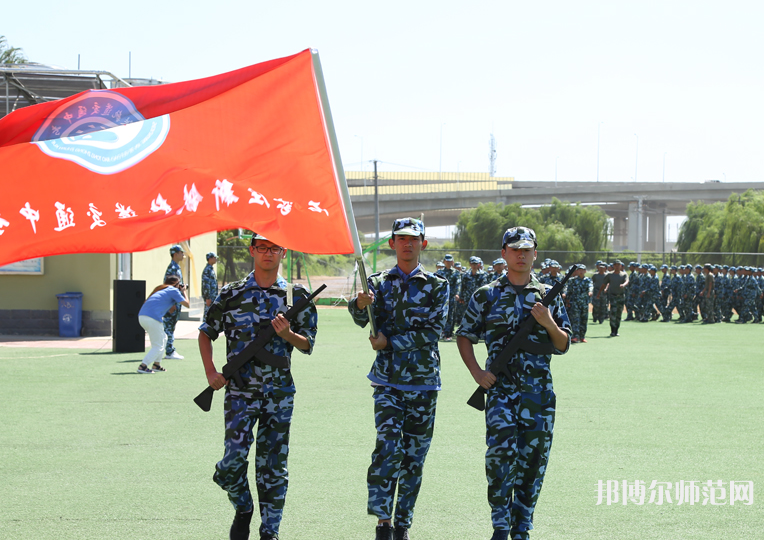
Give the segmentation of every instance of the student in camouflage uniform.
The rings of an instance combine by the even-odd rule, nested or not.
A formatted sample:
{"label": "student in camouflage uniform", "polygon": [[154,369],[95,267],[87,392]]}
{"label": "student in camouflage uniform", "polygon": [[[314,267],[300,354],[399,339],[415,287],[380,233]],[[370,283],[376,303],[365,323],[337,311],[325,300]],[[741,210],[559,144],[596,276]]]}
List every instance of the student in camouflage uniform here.
{"label": "student in camouflage uniform", "polygon": [[682,285],[681,276],[677,275],[677,266],[673,264],[670,268],[669,288],[670,286],[670,299],[663,313],[663,317],[662,321],[665,322],[671,321],[674,309],[679,309],[679,301],[680,301]]}
{"label": "student in camouflage uniform", "polygon": [[[570,324],[561,297],[557,297],[549,308],[540,303],[549,288],[539,283],[531,272],[536,255],[536,236],[532,229],[517,227],[505,231],[502,243],[502,255],[508,266],[507,275],[477,290],[471,299],[464,317],[464,323],[457,333],[457,342],[462,359],[476,382],[487,391],[485,415],[486,423],[486,475],[488,482],[488,499],[494,532],[491,540],[527,540],[533,525],[533,516],[547,466],[552,440],[556,401],[549,364],[552,354],[564,354],[570,346]],[[497,377],[489,371],[490,365],[511,339],[526,317],[534,317],[536,321],[529,338],[547,351],[533,355],[521,349],[511,359],[521,366],[519,378]],[[485,371],[480,367],[475,356],[474,345],[484,333],[488,355]]]}
{"label": "student in camouflage uniform", "polygon": [[493,273],[489,274],[487,279],[487,283],[494,281],[502,276],[506,274],[505,265],[506,267],[506,263],[503,259],[499,258],[494,260],[492,264],[493,268]]}
{"label": "student in camouflage uniform", "polygon": [[692,274],[692,266],[688,264],[685,267],[683,294],[683,316],[679,323],[692,323],[695,306],[695,295],[696,281]]}
{"label": "student in camouflage uniform", "polygon": [[[695,265],[695,292],[692,316],[693,320],[696,320],[700,311],[702,299],[701,294],[705,286],[705,279],[703,273],[703,267],[699,265]],[[705,319],[705,315],[700,312],[701,319]]]}
{"label": "student in camouflage uniform", "polygon": [[714,277],[714,293],[715,297],[714,304],[714,318],[716,323],[721,322],[722,318],[722,312],[721,305],[722,301],[723,287],[722,283],[723,279],[722,270],[720,265],[717,264],[712,266],[712,270]]}
{"label": "student in camouflage uniform", "polygon": [[422,479],[423,467],[433,434],[437,398],[441,385],[438,340],[448,316],[449,302],[449,286],[446,280],[428,272],[418,263],[419,255],[426,245],[424,224],[420,220],[405,218],[394,221],[389,246],[396,251],[397,265],[389,270],[374,274],[368,277],[369,294],[361,293],[349,302],[348,309],[356,325],[365,327],[369,321],[366,307],[371,306],[378,334],[369,338],[376,357],[368,376],[374,389],[376,444],[367,476],[368,496],[368,513],[377,517],[376,540],[407,540]]}
{"label": "student in camouflage uniform", "polygon": [[627,316],[626,321],[630,321],[635,319],[636,301],[638,295],[639,281],[638,263],[632,261],[629,264],[630,273],[628,279],[629,284],[625,294],[625,304]]}
{"label": "student in camouflage uniform", "polygon": [[[180,313],[181,308],[181,304],[174,304],[163,317],[163,323],[165,332],[167,336],[167,341],[165,347],[165,359],[182,359],[185,358],[175,350],[174,343],[174,333]],[[185,285],[181,269],[179,264],[185,257],[184,251],[180,245],[175,245],[170,248],[171,261],[167,268],[164,279],[166,279],[171,276],[177,276],[180,281],[180,285]]]}
{"label": "student in camouflage uniform", "polygon": [[570,280],[566,283],[567,288],[566,298],[570,305],[568,313],[572,329],[572,343],[587,343],[585,337],[588,325],[589,303],[593,295],[593,284],[591,279],[585,276],[586,266],[579,263],[578,268]]}
{"label": "student in camouflage uniform", "polygon": [[445,267],[441,275],[449,283],[449,294],[448,317],[444,327],[442,336],[445,341],[451,341],[453,334],[454,326],[460,322],[455,319],[455,297],[460,294],[462,275],[460,271],[454,268],[454,257],[450,254],[446,254],[443,260]]}
{"label": "student in camouflage uniform", "polygon": [[472,256],[469,261],[470,265],[470,271],[466,273],[462,276],[460,293],[455,297],[456,303],[456,310],[455,321],[456,325],[460,324],[467,305],[473,293],[480,287],[488,283],[487,274],[479,269],[479,257]]}
{"label": "student in camouflage uniform", "polygon": [[700,293],[701,299],[703,306],[701,311],[704,315],[703,324],[712,324],[716,322],[715,317],[715,308],[714,304],[715,298],[715,278],[712,271],[712,265],[708,264],[704,264],[703,272],[705,280],[705,284],[704,288]]}
{"label": "student in camouflage uniform", "polygon": [[648,266],[645,274],[641,276],[642,291],[640,301],[640,311],[639,322],[649,322],[658,318],[659,314],[654,305],[659,302],[660,296],[660,284],[656,274],[656,267],[653,265],[645,265]]}
{"label": "student in camouflage uniform", "polygon": [[717,279],[715,285],[718,291],[717,298],[716,300],[721,312],[720,320],[729,323],[732,315],[731,306],[731,283],[728,265],[723,265],[721,274]]}
{"label": "student in camouflage uniform", "polygon": [[607,294],[608,301],[610,306],[610,322],[611,332],[610,337],[619,337],[618,331],[624,309],[626,292],[629,285],[629,280],[626,274],[623,270],[623,264],[620,260],[614,261],[614,272],[608,273],[599,291],[600,295]]}
{"label": "student in camouflage uniform", "polygon": [[667,264],[662,264],[660,268],[662,274],[660,277],[660,297],[657,303],[659,309],[660,315],[664,314],[668,305],[671,292],[670,288],[671,276],[669,273],[669,268]]}
{"label": "student in camouflage uniform", "polygon": [[205,320],[210,306],[218,294],[218,284],[215,267],[217,260],[215,253],[209,252],[206,257],[207,263],[202,273],[201,285],[202,291],[202,297],[205,303],[204,309],[203,320]]}
{"label": "student in camouflage uniform", "polygon": [[[231,540],[244,540],[248,538],[254,504],[248,481],[248,457],[252,443],[256,443],[255,458],[256,482],[261,522],[259,533],[261,540],[277,540],[288,485],[287,458],[289,450],[289,435],[294,401],[295,387],[290,368],[280,368],[253,360],[241,370],[242,388],[234,381],[227,381],[214,365],[212,341],[222,334],[226,337],[227,358],[231,358],[254,340],[259,329],[272,326],[276,333],[264,348],[268,353],[289,359],[294,348],[305,354],[312,354],[317,328],[317,312],[312,302],[290,323],[282,314],[287,310],[288,286],[278,275],[279,265],[287,251],[257,234],[253,234],[249,251],[254,260],[255,270],[244,279],[225,286],[210,307],[206,320],[200,327],[199,347],[209,385],[216,390],[226,386],[224,407],[225,415],[225,451],[213,477],[214,481],[226,491],[236,513],[230,532]],[[309,295],[300,285],[293,285],[294,300]]]}
{"label": "student in camouflage uniform", "polygon": [[592,317],[594,322],[600,324],[609,318],[608,309],[607,298],[605,294],[600,294],[599,292],[605,279],[607,266],[604,262],[599,262],[597,265],[597,272],[591,278],[593,287],[592,308]]}

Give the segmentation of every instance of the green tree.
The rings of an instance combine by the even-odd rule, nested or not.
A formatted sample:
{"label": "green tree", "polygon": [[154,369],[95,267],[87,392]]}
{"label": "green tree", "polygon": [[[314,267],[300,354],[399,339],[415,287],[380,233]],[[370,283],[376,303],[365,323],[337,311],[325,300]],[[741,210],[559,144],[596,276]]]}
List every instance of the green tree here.
{"label": "green tree", "polygon": [[28,60],[25,56],[21,48],[12,47],[8,44],[4,35],[0,37],[0,64],[19,64],[28,62]]}

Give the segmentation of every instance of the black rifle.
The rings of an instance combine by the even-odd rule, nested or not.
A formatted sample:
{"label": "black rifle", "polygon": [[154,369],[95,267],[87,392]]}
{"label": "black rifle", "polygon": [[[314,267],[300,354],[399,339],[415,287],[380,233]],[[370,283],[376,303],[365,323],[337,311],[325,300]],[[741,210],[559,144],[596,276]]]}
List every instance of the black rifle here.
{"label": "black rifle", "polygon": [[[512,362],[513,355],[520,349],[524,350],[533,354],[550,354],[554,348],[549,344],[531,342],[528,337],[536,321],[530,313],[525,320],[521,323],[516,333],[491,364],[490,371],[498,377],[501,372],[514,381],[519,370],[519,366]],[[576,264],[566,274],[544,297],[541,302],[546,308],[560,294],[569,278],[579,268]],[[474,408],[481,411],[485,410],[485,396],[486,390],[480,385],[466,403]]]}
{"label": "black rifle", "polygon": [[[369,294],[368,280],[365,267],[363,257],[357,259],[358,268],[361,282],[363,289],[365,294]],[[366,307],[367,315],[369,319],[370,329],[370,334],[375,337],[377,336],[377,332],[375,320],[373,315],[372,304]]]}
{"label": "black rifle", "polygon": [[[242,368],[249,362],[254,359],[266,364],[276,367],[285,368],[289,367],[289,362],[287,358],[274,355],[263,349],[275,334],[275,330],[271,324],[258,332],[258,336],[241,351],[228,360],[222,371],[223,376],[228,380],[235,379],[240,389],[244,386],[239,373]],[[325,283],[308,296],[300,299],[284,313],[285,318],[290,321],[307,306],[309,302],[326,288]],[[215,390],[209,386],[193,400],[203,411],[208,412],[211,408],[212,401]]]}

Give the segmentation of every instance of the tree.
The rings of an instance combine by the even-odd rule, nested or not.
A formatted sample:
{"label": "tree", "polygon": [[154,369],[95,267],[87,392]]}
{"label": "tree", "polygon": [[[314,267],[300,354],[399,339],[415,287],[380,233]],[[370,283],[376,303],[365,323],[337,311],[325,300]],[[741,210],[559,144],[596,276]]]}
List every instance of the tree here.
{"label": "tree", "polygon": [[28,59],[24,55],[23,50],[20,48],[12,47],[8,45],[5,36],[0,36],[0,64],[16,64],[27,63]]}

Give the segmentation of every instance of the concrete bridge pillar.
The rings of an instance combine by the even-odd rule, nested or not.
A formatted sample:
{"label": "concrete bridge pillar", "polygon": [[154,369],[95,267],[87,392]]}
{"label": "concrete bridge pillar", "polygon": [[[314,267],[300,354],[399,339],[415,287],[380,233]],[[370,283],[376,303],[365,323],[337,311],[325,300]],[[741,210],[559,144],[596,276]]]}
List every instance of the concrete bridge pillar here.
{"label": "concrete bridge pillar", "polygon": [[628,238],[629,237],[628,230],[629,222],[626,215],[618,215],[613,217],[613,238],[612,242],[614,251],[620,251],[628,248]]}

